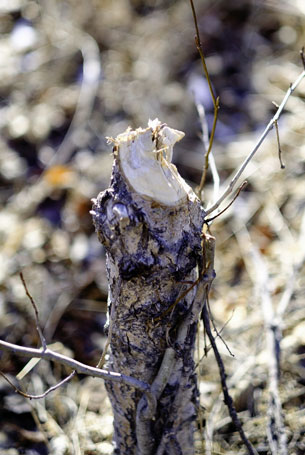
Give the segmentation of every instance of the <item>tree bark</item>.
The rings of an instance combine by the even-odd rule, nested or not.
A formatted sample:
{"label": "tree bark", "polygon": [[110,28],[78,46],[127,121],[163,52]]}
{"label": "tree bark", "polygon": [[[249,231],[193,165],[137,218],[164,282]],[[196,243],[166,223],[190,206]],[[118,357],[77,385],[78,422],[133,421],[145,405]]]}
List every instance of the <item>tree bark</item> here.
{"label": "tree bark", "polygon": [[199,277],[202,272],[203,252],[201,236],[205,213],[198,198],[182,179],[170,162],[174,143],[184,134],[171,129],[157,121],[150,122],[148,129],[128,130],[114,140],[114,162],[110,188],[99,194],[93,205],[93,219],[99,239],[106,249],[109,290],[108,308],[110,352],[108,368],[151,384],[151,398],[128,385],[109,381],[106,386],[114,412],[114,453],[122,455],[182,454],[189,455],[194,454],[194,443],[193,438],[198,401],[198,391],[193,356],[198,317],[203,303],[203,288]]}

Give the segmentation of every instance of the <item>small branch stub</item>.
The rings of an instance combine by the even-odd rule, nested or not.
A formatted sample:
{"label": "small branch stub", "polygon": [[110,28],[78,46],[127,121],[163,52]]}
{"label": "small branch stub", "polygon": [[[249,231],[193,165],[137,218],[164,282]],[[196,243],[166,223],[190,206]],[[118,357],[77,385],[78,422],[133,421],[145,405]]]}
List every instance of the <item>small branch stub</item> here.
{"label": "small branch stub", "polygon": [[155,406],[149,403],[142,392],[124,384],[107,383],[106,387],[113,407],[115,453],[134,455],[171,454],[180,447],[183,455],[194,454],[193,436],[198,394],[193,354],[198,316],[198,301],[195,305],[199,285],[193,286],[188,293],[184,291],[198,279],[202,262],[202,240],[201,235],[205,213],[197,196],[181,177],[171,162],[174,144],[183,137],[182,133],[155,120],[150,121],[146,129],[128,130],[114,139],[114,162],[110,188],[100,194],[94,202],[92,213],[94,222],[99,239],[106,249],[109,286],[109,316],[110,352],[108,367],[113,371],[123,373],[153,385],[151,392]]}

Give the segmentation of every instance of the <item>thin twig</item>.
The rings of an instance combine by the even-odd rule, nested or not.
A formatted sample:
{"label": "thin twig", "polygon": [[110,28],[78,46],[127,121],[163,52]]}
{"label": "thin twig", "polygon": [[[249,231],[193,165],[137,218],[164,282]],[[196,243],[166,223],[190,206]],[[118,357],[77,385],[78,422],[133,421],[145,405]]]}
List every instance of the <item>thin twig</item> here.
{"label": "thin twig", "polygon": [[150,386],[144,382],[135,378],[118,373],[89,366],[80,362],[46,348],[45,350],[41,349],[29,348],[21,346],[1,340],[0,341],[0,350],[8,351],[21,356],[33,358],[41,358],[45,360],[53,361],[71,368],[79,373],[107,380],[118,382],[125,383],[135,388],[145,392],[149,392]]}
{"label": "thin twig", "polygon": [[[212,323],[213,321],[213,326],[216,334],[215,338],[216,340],[218,336],[219,337],[227,349],[229,353],[232,357],[235,357],[233,353],[231,352],[226,343],[223,339],[221,335],[221,334],[225,328],[229,323],[233,317],[234,311],[233,309],[232,314],[230,317],[223,325],[219,331],[216,327],[215,328],[214,322],[211,316],[211,312],[209,308],[209,312]],[[208,353],[212,347],[211,345],[207,346],[206,339],[206,334],[204,331],[204,339],[205,345],[204,350],[204,354],[199,358],[195,367],[197,370],[199,366],[204,357],[206,357]]]}
{"label": "thin twig", "polygon": [[208,223],[212,221],[217,218],[217,217],[221,215],[232,205],[239,195],[241,191],[245,188],[248,182],[246,181],[244,181],[240,186],[237,191],[234,197],[226,207],[221,211],[214,216],[210,218],[205,220],[205,223]]}
{"label": "thin twig", "polygon": [[[204,147],[204,153],[205,157],[209,147],[209,139],[208,126],[204,106],[197,102],[196,106],[200,121],[201,125],[202,133],[202,140]],[[210,152],[208,158],[213,181],[213,204],[219,196],[219,192],[220,180],[215,161],[212,150]]]}
{"label": "thin twig", "polygon": [[[115,318],[115,305],[111,304],[111,310],[109,307],[108,309],[110,313],[109,320],[108,330],[108,334],[106,342],[101,356],[97,365],[96,364],[96,368],[103,368],[105,361],[108,349],[110,345],[112,337],[113,327],[113,322]],[[117,294],[113,296],[111,294],[111,290],[109,290],[109,297],[108,295],[109,302],[115,302],[118,297],[120,291],[121,285],[121,276],[116,282],[116,284],[115,294]]]}
{"label": "thin twig", "polygon": [[[245,434],[241,423],[239,419],[227,386],[225,368],[214,337],[211,330],[210,319],[210,315],[208,310],[209,302],[209,292],[215,275],[214,266],[215,238],[206,236],[206,240],[203,236],[204,259],[203,268],[209,280],[204,287],[204,291],[202,312],[202,316],[205,330],[210,342],[218,365],[224,398],[224,401],[228,408],[232,421],[240,435],[242,441],[247,448],[250,455],[258,455]],[[206,241],[210,238],[210,241]]]}
{"label": "thin twig", "polygon": [[221,340],[225,347],[231,357],[235,357],[231,350],[219,331],[218,330],[215,324],[215,322],[212,315],[210,307],[209,298],[207,298],[207,304],[210,320],[212,324],[215,334],[216,332],[216,336],[215,338],[219,337],[220,341]]}
{"label": "thin twig", "polygon": [[36,324],[36,328],[39,335],[42,346],[44,351],[47,349],[47,344],[42,332],[40,325],[38,309],[35,303],[33,298],[28,289],[22,272],[20,272],[20,278],[21,280],[26,293],[33,307],[35,314]]}
{"label": "thin twig", "polygon": [[249,163],[252,159],[255,154],[260,147],[266,137],[273,127],[275,122],[277,122],[284,109],[289,98],[293,92],[298,86],[305,77],[305,69],[298,77],[294,83],[290,86],[285,95],[277,111],[266,127],[253,149],[248,155],[235,174],[227,187],[219,198],[211,207],[206,210],[207,215],[211,213],[216,210],[219,206],[227,197],[233,190],[236,183]]}
{"label": "thin twig", "polygon": [[193,0],[190,0],[193,16],[194,23],[196,32],[195,41],[197,49],[199,53],[203,68],[204,72],[206,78],[213,103],[214,108],[214,112],[213,123],[208,147],[205,154],[205,161],[200,183],[197,191],[201,200],[201,195],[205,182],[208,168],[209,164],[209,156],[212,149],[215,133],[220,103],[219,97],[215,96],[211,81],[205,59],[201,43],[199,30],[196,12]]}
{"label": "thin twig", "polygon": [[191,7],[192,9],[193,17],[196,33],[195,41],[197,49],[200,55],[201,60],[203,67],[204,73],[206,77],[209,87],[210,92],[213,102],[214,107],[216,107],[216,97],[214,93],[209,75],[203,52],[201,43],[199,30],[196,12],[194,5],[193,0],[190,0]]}
{"label": "thin twig", "polygon": [[217,97],[216,102],[216,104],[214,108],[214,112],[213,123],[210,137],[209,146],[207,151],[205,155],[205,160],[203,172],[202,174],[200,183],[198,189],[198,194],[201,195],[202,190],[203,190],[206,178],[208,168],[209,164],[209,156],[211,152],[215,134],[217,121],[219,105],[219,97]]}
{"label": "thin twig", "polygon": [[[205,429],[206,451],[206,455],[211,455],[216,453],[212,448],[212,444],[214,429],[215,427],[219,428],[219,424],[215,425],[216,415],[221,411],[223,404],[223,392],[218,398],[213,401],[213,405],[208,415],[207,416]],[[243,360],[241,364],[235,369],[233,374],[227,380],[227,384],[228,388],[233,387],[237,387],[241,380],[246,377],[249,378],[249,374],[253,376],[253,372],[255,367],[255,358],[252,354],[252,351],[247,353],[243,353]]]}
{"label": "thin twig", "polygon": [[189,288],[188,288],[180,294],[178,296],[174,302],[164,311],[159,315],[153,318],[156,323],[161,320],[167,315],[172,312],[179,302],[184,299],[187,295],[194,287],[198,285],[198,283],[202,280],[203,276],[203,272],[193,283],[192,282]]}
{"label": "thin twig", "polygon": [[[200,432],[200,436],[202,453],[204,453],[204,446],[205,448],[204,439],[204,434],[203,421],[204,417],[203,412],[204,407],[201,404],[201,394],[199,393],[198,401],[197,420],[199,426]],[[200,321],[199,319],[197,326],[197,335],[196,333],[197,339],[197,363],[195,366],[195,370],[197,370],[198,382],[199,385],[202,381],[202,372],[200,368],[198,368],[200,364],[201,360],[200,353]]]}
{"label": "thin twig", "polygon": [[305,58],[304,51],[304,47],[302,47],[302,49],[300,50],[300,54],[301,60],[304,68],[305,70]]}
{"label": "thin twig", "polygon": [[39,395],[32,395],[24,392],[15,386],[10,380],[4,373],[0,371],[0,375],[11,385],[15,392],[21,395],[26,398],[31,399],[40,399],[44,398],[50,393],[61,387],[62,385],[71,380],[76,373],[75,369],[73,372],[57,384],[56,385],[51,387],[43,393]]}
{"label": "thin twig", "polygon": [[281,169],[284,169],[285,167],[285,166],[282,160],[282,152],[280,144],[279,130],[278,125],[278,121],[276,120],[275,119],[274,123],[276,134],[277,141],[278,147],[278,153]]}
{"label": "thin twig", "polygon": [[212,346],[213,350],[218,366],[220,374],[220,378],[224,397],[224,401],[228,408],[231,419],[240,435],[242,441],[246,447],[250,455],[255,455],[256,451],[246,436],[243,429],[241,422],[238,417],[232,398],[229,392],[226,380],[226,374],[224,365],[221,356],[219,352],[213,335],[211,329],[210,323],[210,319],[206,301],[202,311],[202,315],[204,323],[205,330]]}

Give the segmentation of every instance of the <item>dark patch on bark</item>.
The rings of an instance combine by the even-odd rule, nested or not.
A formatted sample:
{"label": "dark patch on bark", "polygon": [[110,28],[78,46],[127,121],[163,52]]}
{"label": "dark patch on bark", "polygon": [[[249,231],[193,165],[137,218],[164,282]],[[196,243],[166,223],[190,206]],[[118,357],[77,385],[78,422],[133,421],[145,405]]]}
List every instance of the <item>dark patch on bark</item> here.
{"label": "dark patch on bark", "polygon": [[[171,340],[175,353],[173,371],[158,401],[156,414],[150,425],[155,444],[154,451],[164,439],[164,454],[173,452],[174,448],[183,447],[183,454],[190,455],[194,452],[192,442],[198,397],[196,378],[194,371],[193,351],[196,333],[196,322],[191,321],[183,344],[175,342],[179,328],[190,312],[196,295],[196,287],[177,303],[177,299],[185,289],[183,282],[194,282],[198,276],[197,266],[202,260],[200,236],[205,214],[199,202],[194,196],[177,207],[168,207],[154,204],[151,200],[146,199],[131,191],[121,174],[117,163],[115,161],[111,182],[111,188],[100,194],[93,207],[93,219],[99,238],[106,250],[109,285],[112,332],[109,368],[152,384],[157,375],[168,347],[167,340]],[[122,455],[135,455],[137,442],[135,422],[137,407],[142,394],[123,384],[107,382],[106,387],[114,411],[114,442],[118,445],[114,453]],[[176,307],[162,318],[163,313],[176,302]],[[168,435],[175,435],[174,439],[170,439]]]}

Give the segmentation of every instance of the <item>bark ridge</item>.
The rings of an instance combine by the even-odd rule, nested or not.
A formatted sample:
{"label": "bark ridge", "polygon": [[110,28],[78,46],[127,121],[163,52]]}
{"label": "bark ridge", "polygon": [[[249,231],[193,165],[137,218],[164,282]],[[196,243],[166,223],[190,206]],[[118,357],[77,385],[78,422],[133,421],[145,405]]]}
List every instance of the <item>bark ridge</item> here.
{"label": "bark ridge", "polygon": [[[109,286],[109,327],[111,331],[109,369],[134,377],[151,384],[156,401],[156,409],[148,411],[149,405],[140,392],[125,384],[108,382],[106,386],[114,411],[114,433],[115,453],[120,455],[180,453],[188,455],[193,453],[193,435],[198,393],[193,357],[197,320],[191,313],[198,291],[197,285],[180,300],[180,296],[197,280],[202,257],[202,243],[201,234],[205,213],[196,195],[189,191],[183,200],[174,205],[165,205],[135,191],[122,170],[118,144],[115,144],[115,157],[110,188],[99,194],[93,205],[93,219],[99,239],[106,249]],[[155,128],[151,128],[152,140],[156,134]]]}

